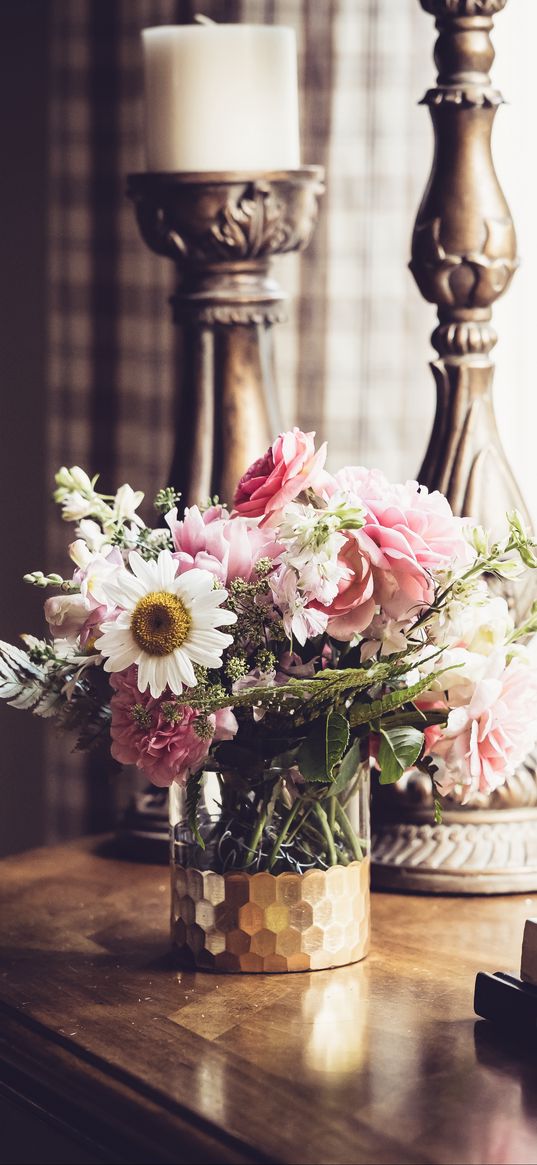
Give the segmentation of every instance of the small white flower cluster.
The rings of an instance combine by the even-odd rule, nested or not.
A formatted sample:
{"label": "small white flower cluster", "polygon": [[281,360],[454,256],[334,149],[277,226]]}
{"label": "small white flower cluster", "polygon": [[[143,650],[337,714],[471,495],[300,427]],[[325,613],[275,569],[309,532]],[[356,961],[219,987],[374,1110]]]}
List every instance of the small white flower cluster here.
{"label": "small white flower cluster", "polygon": [[282,567],[278,579],[278,594],[286,600],[284,611],[284,626],[288,634],[292,634],[303,645],[309,637],[320,634],[326,629],[327,617],[310,606],[313,601],[328,607],[338,594],[339,585],[348,572],[339,557],[347,539],[344,530],[357,529],[364,525],[365,518],[363,506],[350,492],[338,490],[331,498],[329,503],[322,512],[311,504],[291,502],[285,508],[278,530],[278,540],[284,547],[278,559]]}
{"label": "small white flower cluster", "polygon": [[98,549],[107,540],[106,535],[129,522],[141,528],[145,525],[136,511],[144,498],[143,491],[134,491],[130,485],[124,484],[117,491],[115,495],[102,495],[95,490],[97,476],[92,479],[78,466],[74,466],[69,469],[63,466],[55,476],[57,488],[53,496],[62,508],[63,520],[81,522],[90,518],[98,520],[86,525],[88,536],[94,543],[100,539],[100,545],[92,544],[91,549]]}

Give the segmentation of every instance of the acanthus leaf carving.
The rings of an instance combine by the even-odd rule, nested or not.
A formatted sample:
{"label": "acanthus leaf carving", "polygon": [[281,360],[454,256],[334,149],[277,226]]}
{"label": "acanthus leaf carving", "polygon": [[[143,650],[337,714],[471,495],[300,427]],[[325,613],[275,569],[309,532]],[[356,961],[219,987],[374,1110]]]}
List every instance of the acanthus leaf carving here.
{"label": "acanthus leaf carving", "polygon": [[439,19],[447,17],[472,17],[481,16],[492,17],[496,15],[505,7],[507,0],[420,0],[422,8],[427,12]]}
{"label": "acanthus leaf carving", "polygon": [[244,196],[236,202],[229,200],[222,209],[199,249],[205,253],[213,250],[219,258],[255,258],[285,250],[289,240],[290,228],[285,219],[285,206],[275,195],[269,183],[254,182]]}
{"label": "acanthus leaf carving", "polygon": [[511,218],[487,219],[483,220],[484,242],[481,250],[472,250],[459,254],[447,250],[442,240],[445,230],[443,220],[437,217],[416,225],[414,234],[412,260],[410,267],[424,297],[442,308],[485,308],[490,306],[506,289],[519,263],[519,259],[513,256],[514,234]]}

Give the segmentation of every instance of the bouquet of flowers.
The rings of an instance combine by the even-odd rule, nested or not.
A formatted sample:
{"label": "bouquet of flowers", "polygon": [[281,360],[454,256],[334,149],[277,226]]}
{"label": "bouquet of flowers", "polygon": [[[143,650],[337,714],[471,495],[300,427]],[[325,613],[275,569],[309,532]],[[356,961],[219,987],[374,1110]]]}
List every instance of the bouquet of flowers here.
{"label": "bouquet of flowers", "polygon": [[[380,471],[351,467],[332,475],[325,470],[326,446],[315,449],[314,434],[294,429],[281,435],[239,481],[231,510],[216,499],[178,511],[179,498],[171,488],[160,490],[155,503],[161,525],[149,529],[137,514],[143,495],[126,484],[109,497],[78,467],[58,471],[55,496],[65,520],[77,523],[69,552],[75,568],[71,578],[33,572],[26,581],[58,591],[44,603],[48,637],[23,636],[24,648],[0,643],[0,697],[76,731],[78,748],[104,742],[118,763],[138,766],[155,785],[180,787],[197,860],[207,851],[214,868],[300,872],[317,863],[324,868],[362,858],[365,849],[348,808],[365,765],[377,771],[381,782],[393,782],[414,765],[430,774],[438,813],[442,794],[452,793],[464,802],[474,790],[491,791],[524,759],[537,737],[537,604],[517,628],[505,600],[488,585],[493,576],[511,579],[537,565],[536,546],[516,512],[509,516],[504,541],[492,541],[485,530],[453,515],[446,498],[412,481],[393,486]],[[201,793],[208,774],[212,783],[210,803]]]}

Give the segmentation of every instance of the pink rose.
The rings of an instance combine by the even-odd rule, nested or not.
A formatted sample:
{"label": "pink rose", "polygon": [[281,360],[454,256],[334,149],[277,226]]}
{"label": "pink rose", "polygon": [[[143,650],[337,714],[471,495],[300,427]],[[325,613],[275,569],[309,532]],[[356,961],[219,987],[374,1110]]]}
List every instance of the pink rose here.
{"label": "pink rose", "polygon": [[317,603],[313,604],[319,610],[328,614],[328,634],[341,641],[349,641],[354,635],[368,626],[375,612],[374,581],[369,558],[363,551],[358,537],[359,531],[347,535],[346,542],[338,556],[338,565],[345,567],[345,574],[338,584],[338,593],[329,606],[323,606]]}
{"label": "pink rose", "polygon": [[265,521],[275,517],[285,506],[307,488],[323,489],[329,476],[322,471],[326,456],[326,442],[316,453],[314,443],[314,432],[304,433],[296,427],[291,431],[280,434],[264,456],[251,465],[239,482],[234,499],[235,513],[250,517],[263,517]]}
{"label": "pink rose", "polygon": [[60,595],[47,598],[44,605],[45,618],[54,637],[69,638],[76,637],[88,618],[90,610],[89,604],[80,593]]}
{"label": "pink rose", "polygon": [[207,741],[196,734],[195,726],[200,714],[197,710],[185,705],[176,706],[169,692],[155,699],[146,692],[140,694],[136,682],[137,670],[134,666],[121,673],[113,673],[109,679],[114,692],[111,701],[111,755],[122,764],[132,764],[143,770],[152,783],[160,787],[167,787],[175,780],[185,785],[189,776],[201,768],[208,755],[211,744],[215,741],[232,738],[239,728],[231,708],[221,709],[207,718],[213,734]]}
{"label": "pink rose", "polygon": [[255,524],[249,523],[247,519],[237,517],[232,519],[223,507],[212,507],[202,514],[196,505],[186,509],[184,519],[179,522],[176,508],[165,517],[171,532],[176,553],[174,557],[179,561],[179,574],[194,568],[209,570],[226,586],[238,576],[248,582],[260,557],[273,557],[277,549],[270,537]]}
{"label": "pink rose", "polygon": [[397,620],[411,617],[432,600],[434,592],[432,573],[456,563],[470,562],[471,552],[463,534],[464,520],[454,516],[446,498],[437,491],[431,493],[417,482],[409,481],[402,485],[391,485],[380,471],[351,466],[336,475],[338,487],[352,491],[360,498],[367,511],[366,524],[356,533],[361,550],[370,559],[374,580],[376,600],[385,614]]}

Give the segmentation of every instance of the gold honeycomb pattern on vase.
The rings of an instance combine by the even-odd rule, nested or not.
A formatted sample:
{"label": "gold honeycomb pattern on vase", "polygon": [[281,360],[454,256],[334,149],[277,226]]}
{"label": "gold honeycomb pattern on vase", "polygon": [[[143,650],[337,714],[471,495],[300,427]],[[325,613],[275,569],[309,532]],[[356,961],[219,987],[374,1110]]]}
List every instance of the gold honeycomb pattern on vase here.
{"label": "gold honeycomb pattern on vase", "polygon": [[222,972],[292,972],[325,969],[355,962],[367,955],[369,939],[369,857],[345,866],[336,866],[326,870],[316,869],[300,874],[290,872],[281,874],[236,872],[223,874],[172,865],[172,942],[179,962],[183,965]]}

